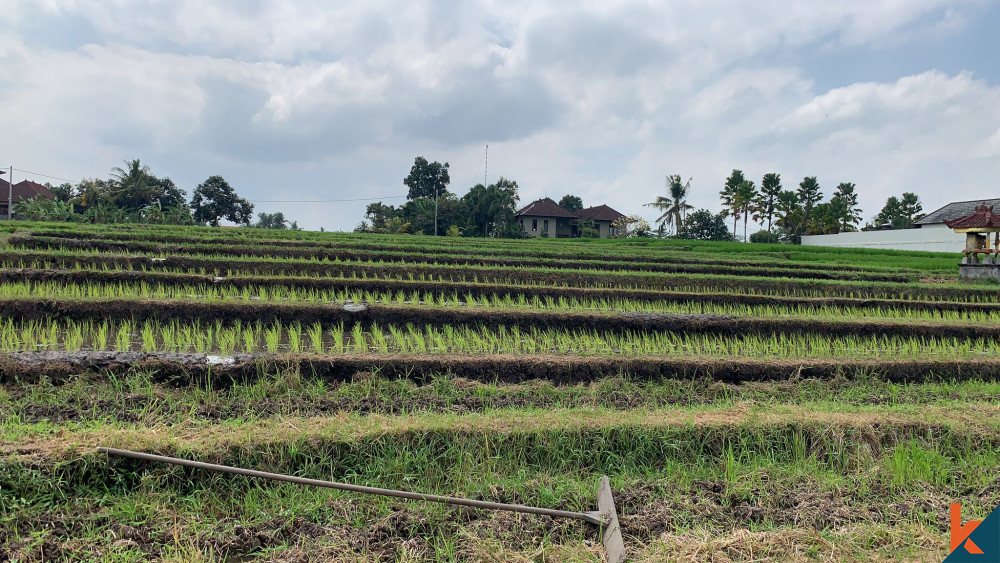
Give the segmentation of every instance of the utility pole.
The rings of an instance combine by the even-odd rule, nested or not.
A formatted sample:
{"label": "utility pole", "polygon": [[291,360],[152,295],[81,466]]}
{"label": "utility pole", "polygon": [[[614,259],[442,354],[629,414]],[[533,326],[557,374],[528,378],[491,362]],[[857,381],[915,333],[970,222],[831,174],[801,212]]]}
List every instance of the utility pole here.
{"label": "utility pole", "polygon": [[8,210],[7,219],[9,222],[12,218],[12,198],[13,176],[13,169],[12,164],[9,169],[8,183],[9,187],[8,200]]}
{"label": "utility pole", "polygon": [[438,236],[438,192],[439,188],[437,182],[435,185],[435,205],[434,228],[434,236]]}

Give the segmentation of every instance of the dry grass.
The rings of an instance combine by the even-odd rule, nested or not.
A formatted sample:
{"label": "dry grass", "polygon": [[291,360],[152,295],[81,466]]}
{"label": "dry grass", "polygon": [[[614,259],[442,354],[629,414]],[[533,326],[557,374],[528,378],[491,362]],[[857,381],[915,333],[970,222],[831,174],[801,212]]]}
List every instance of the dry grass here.
{"label": "dry grass", "polygon": [[852,561],[865,562],[888,561],[941,561],[947,554],[947,537],[940,532],[917,525],[890,528],[866,525],[842,528],[825,533],[816,530],[782,529],[772,531],[754,532],[744,529],[737,530],[725,535],[715,535],[706,531],[690,531],[678,534],[663,534],[658,540],[633,552],[633,561],[664,561],[724,563],[753,561],[758,562],[797,562],[814,561],[833,562]]}
{"label": "dry grass", "polygon": [[825,404],[821,409],[802,406],[771,406],[765,411],[748,404],[728,408],[706,407],[621,411],[602,409],[567,409],[524,412],[515,417],[503,411],[460,415],[433,413],[410,416],[373,415],[358,417],[345,414],[329,417],[294,418],[280,417],[238,424],[194,422],[182,424],[133,428],[97,425],[75,429],[38,427],[16,428],[0,444],[0,454],[10,461],[24,457],[57,460],[92,454],[97,446],[158,451],[176,451],[197,454],[214,454],[234,447],[251,449],[272,444],[318,440],[359,442],[389,435],[436,432],[465,433],[527,433],[548,430],[575,432],[591,429],[636,428],[648,430],[673,427],[730,428],[742,425],[821,427],[827,431],[850,430],[865,431],[880,428],[921,426],[946,429],[977,436],[997,436],[1000,425],[1000,409],[993,405],[979,405],[961,408],[928,406],[891,412],[884,407],[855,407]]}

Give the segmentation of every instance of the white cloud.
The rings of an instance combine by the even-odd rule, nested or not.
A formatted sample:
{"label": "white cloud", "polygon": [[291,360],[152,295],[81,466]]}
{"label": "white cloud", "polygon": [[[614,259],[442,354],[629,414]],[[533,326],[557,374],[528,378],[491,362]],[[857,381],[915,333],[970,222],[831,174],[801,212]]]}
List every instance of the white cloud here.
{"label": "white cloud", "polygon": [[[502,174],[520,181],[523,199],[579,192],[589,204],[605,201],[627,212],[652,212],[639,206],[654,196],[667,172],[694,176],[694,204],[718,209],[717,189],[731,168],[743,168],[752,178],[777,170],[790,188],[804,175],[818,175],[828,195],[839,180],[858,183],[867,216],[875,213],[887,195],[916,190],[930,205],[963,190],[978,198],[1000,157],[999,89],[968,72],[948,74],[931,70],[816,92],[813,69],[800,66],[793,55],[802,48],[885,45],[887,40],[910,41],[915,27],[944,34],[961,32],[970,3],[941,0],[835,0],[804,3],[689,0],[665,5],[624,2],[375,2],[359,3],[245,2],[49,0],[0,0],[0,67],[19,80],[0,89],[0,120],[17,135],[0,135],[0,150],[22,167],[69,177],[100,176],[124,158],[142,158],[189,189],[210,174],[221,173],[254,198],[325,199],[396,193],[415,154],[451,163],[456,192],[481,179],[483,144],[491,143],[490,178]],[[364,204],[333,207],[303,206],[287,210],[305,226],[351,228],[361,217]],[[52,40],[46,28],[69,30]]]}

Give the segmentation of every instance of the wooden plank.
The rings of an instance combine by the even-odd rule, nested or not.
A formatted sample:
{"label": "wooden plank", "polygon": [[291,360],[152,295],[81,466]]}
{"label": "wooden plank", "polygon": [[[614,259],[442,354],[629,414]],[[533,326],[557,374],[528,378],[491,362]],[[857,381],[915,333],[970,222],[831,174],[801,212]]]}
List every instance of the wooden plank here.
{"label": "wooden plank", "polygon": [[623,563],[626,559],[626,552],[620,528],[616,509],[608,477],[604,475],[600,481],[598,492],[598,510],[607,515],[606,523],[602,528],[603,542],[608,563]]}

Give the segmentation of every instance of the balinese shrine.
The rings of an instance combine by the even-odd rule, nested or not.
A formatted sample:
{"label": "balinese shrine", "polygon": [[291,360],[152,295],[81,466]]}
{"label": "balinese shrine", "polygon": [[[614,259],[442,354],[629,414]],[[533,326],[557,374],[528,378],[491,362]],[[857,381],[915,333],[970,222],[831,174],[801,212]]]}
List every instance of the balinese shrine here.
{"label": "balinese shrine", "polygon": [[958,233],[966,233],[966,245],[964,251],[964,256],[960,265],[960,280],[973,280],[987,278],[995,278],[1000,280],[1000,215],[994,214],[994,206],[988,206],[984,204],[977,207],[972,214],[949,221],[945,221],[946,226]]}

